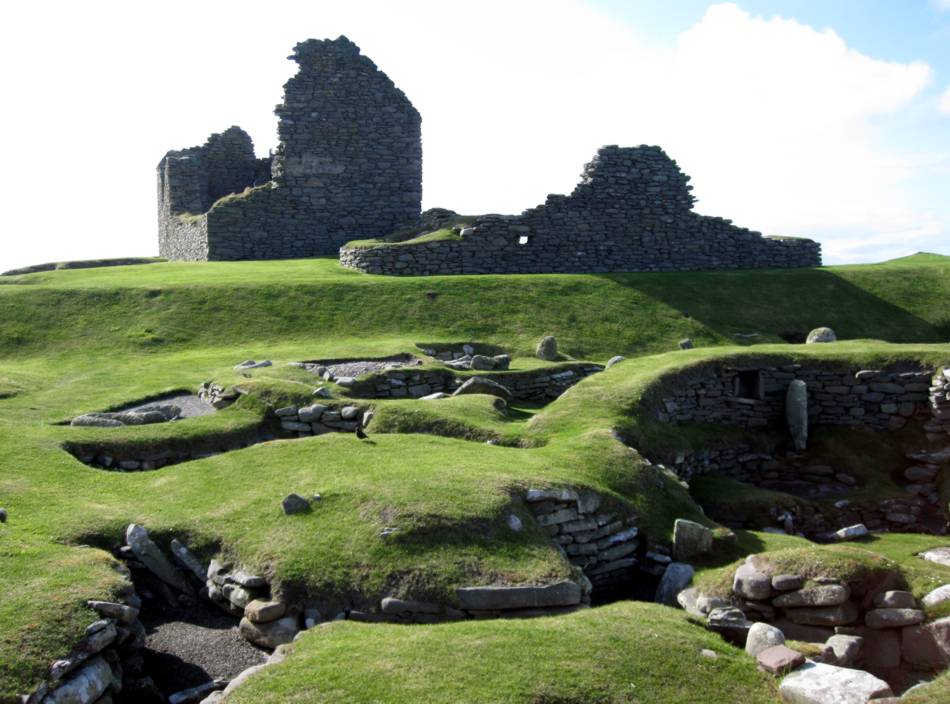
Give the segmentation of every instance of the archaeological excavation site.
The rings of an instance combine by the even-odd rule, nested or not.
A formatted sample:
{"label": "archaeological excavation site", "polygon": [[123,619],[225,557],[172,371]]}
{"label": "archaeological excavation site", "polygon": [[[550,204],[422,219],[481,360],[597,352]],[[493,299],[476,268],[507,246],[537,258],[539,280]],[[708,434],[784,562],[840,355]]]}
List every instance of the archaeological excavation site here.
{"label": "archaeological excavation site", "polygon": [[410,100],[349,38],[299,42],[289,57],[297,66],[276,109],[279,143],[268,158],[258,157],[248,133],[233,125],[196,146],[167,152],[157,165],[159,259],[100,260],[28,267],[0,278],[0,704],[373,702],[584,704],[682,703],[933,704],[950,700],[950,257],[924,253],[878,264],[822,267],[821,244],[810,239],[760,233],[695,211],[690,179],[660,146],[603,146],[591,157],[575,189],[515,215],[462,215],[445,207],[422,210],[422,118]]}

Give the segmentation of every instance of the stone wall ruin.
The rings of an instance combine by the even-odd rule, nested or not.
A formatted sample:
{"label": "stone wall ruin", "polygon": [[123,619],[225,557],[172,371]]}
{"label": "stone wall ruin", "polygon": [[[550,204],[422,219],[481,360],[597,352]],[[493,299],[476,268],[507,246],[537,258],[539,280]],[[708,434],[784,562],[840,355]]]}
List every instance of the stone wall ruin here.
{"label": "stone wall ruin", "polygon": [[[819,500],[823,497],[849,496],[822,510],[809,501],[790,500],[786,507],[797,529],[818,537],[841,527],[862,523],[868,528],[945,534],[950,519],[935,480],[950,452],[936,450],[950,433],[950,419],[946,419],[948,372],[914,362],[899,362],[882,369],[860,369],[839,365],[818,364],[808,365],[765,361],[740,368],[720,364],[700,365],[667,378],[650,399],[651,415],[660,423],[740,426],[752,430],[785,427],[785,391],[795,379],[807,385],[807,417],[810,425],[833,425],[864,428],[877,432],[897,431],[912,421],[920,425],[931,448],[916,447],[905,454],[906,464],[896,468],[903,491],[887,497],[852,498],[848,490],[860,483],[852,476],[794,453],[783,455],[746,442],[726,441],[694,450],[648,452],[651,460],[663,462],[685,482],[697,475],[715,473],[749,485],[782,491],[784,486],[800,485],[800,495]],[[756,527],[756,518],[736,512],[728,518],[719,516],[730,527]]]}
{"label": "stone wall ruin", "polygon": [[236,126],[210,138],[204,146],[167,153],[158,165],[159,237],[161,256],[182,260],[231,260],[296,258],[335,254],[341,245],[354,238],[383,236],[418,219],[421,201],[421,117],[404,93],[345,37],[334,40],[310,40],[297,44],[290,58],[299,64],[299,72],[284,85],[284,102],[276,107],[280,143],[272,160],[256,159],[250,137]]}
{"label": "stone wall ruin", "polygon": [[729,220],[693,213],[690,179],[662,149],[653,145],[628,148],[606,146],[585,166],[581,181],[570,196],[550,195],[545,203],[516,216],[488,215],[477,218],[472,226],[462,229],[458,239],[348,247],[340,250],[341,265],[374,274],[405,275],[539,273],[590,273],[808,267],[821,265],[820,245],[812,240],[786,237],[763,237],[760,233],[732,225]]}

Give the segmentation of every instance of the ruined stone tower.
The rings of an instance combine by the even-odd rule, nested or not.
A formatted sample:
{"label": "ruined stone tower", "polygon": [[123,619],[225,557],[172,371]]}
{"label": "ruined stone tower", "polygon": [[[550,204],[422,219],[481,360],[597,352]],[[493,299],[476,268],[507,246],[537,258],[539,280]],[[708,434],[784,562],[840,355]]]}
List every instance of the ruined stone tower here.
{"label": "ruined stone tower", "polygon": [[280,143],[271,162],[255,158],[250,137],[237,126],[211,136],[204,146],[168,152],[158,166],[159,238],[161,255],[170,259],[199,260],[279,259],[335,254],[348,240],[386,235],[418,219],[421,205],[421,117],[404,93],[344,36],[334,40],[308,40],[298,44],[290,58],[300,64],[297,74],[284,85],[284,102],[276,108]]}

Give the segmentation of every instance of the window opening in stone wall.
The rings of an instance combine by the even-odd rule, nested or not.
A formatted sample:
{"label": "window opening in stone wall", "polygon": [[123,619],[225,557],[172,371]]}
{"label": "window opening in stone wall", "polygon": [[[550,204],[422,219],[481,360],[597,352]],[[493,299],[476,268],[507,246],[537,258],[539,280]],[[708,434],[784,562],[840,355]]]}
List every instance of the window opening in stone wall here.
{"label": "window opening in stone wall", "polygon": [[529,240],[529,236],[525,235],[521,235],[518,240],[518,244],[520,245],[524,245],[528,244]]}
{"label": "window opening in stone wall", "polygon": [[763,379],[762,374],[760,370],[740,370],[734,379],[734,396],[742,398],[761,400],[764,398]]}

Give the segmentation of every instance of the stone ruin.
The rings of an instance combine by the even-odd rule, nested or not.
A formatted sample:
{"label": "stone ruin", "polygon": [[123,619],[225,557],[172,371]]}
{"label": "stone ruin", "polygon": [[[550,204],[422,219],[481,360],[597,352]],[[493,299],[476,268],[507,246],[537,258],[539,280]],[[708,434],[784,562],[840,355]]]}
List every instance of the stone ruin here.
{"label": "stone ruin", "polygon": [[[341,265],[373,274],[586,273],[804,267],[821,265],[820,244],[808,239],[764,236],[723,219],[694,213],[689,177],[658,146],[602,147],[588,165],[572,195],[550,195],[544,203],[517,216],[483,215],[452,238],[421,242],[391,241],[394,235],[409,236],[441,228],[426,214],[456,214],[439,208],[421,216],[421,118],[404,93],[345,37],[334,40],[308,40],[297,45],[291,58],[299,64],[299,72],[285,84],[284,102],[277,107],[280,143],[272,159],[257,159],[250,137],[237,126],[211,136],[203,146],[168,152],[158,165],[159,236],[161,256],[179,260],[231,260],[300,258],[339,253]],[[353,239],[383,239],[363,246],[344,246]]]}
{"label": "stone ruin", "polygon": [[759,268],[811,267],[821,265],[820,245],[812,240],[787,237],[765,237],[757,232],[735,226],[728,220],[694,213],[690,179],[659,146],[643,146],[635,147],[604,146],[585,167],[581,181],[571,195],[549,195],[545,203],[516,216],[487,215],[476,218],[470,227],[458,228],[457,238],[422,242],[401,242],[342,248],[340,255],[342,265],[374,274],[409,275],[512,273],[591,273]]}
{"label": "stone ruin", "polygon": [[296,258],[335,254],[341,245],[354,238],[382,236],[419,219],[421,197],[421,117],[404,93],[344,36],[334,40],[308,40],[297,44],[290,59],[299,64],[299,72],[284,85],[284,102],[276,107],[280,143],[272,159],[256,159],[251,138],[237,126],[211,136],[203,146],[168,152],[158,165],[158,212],[160,255],[174,260],[234,260]]}

